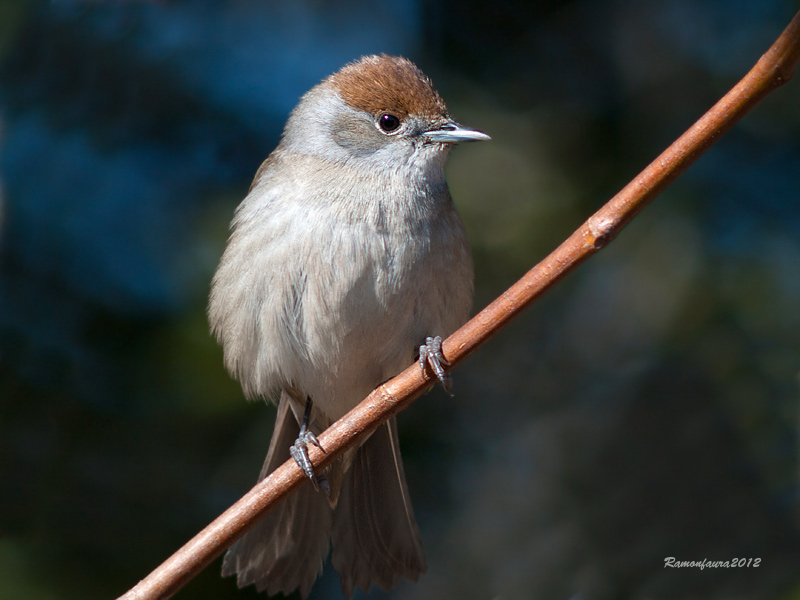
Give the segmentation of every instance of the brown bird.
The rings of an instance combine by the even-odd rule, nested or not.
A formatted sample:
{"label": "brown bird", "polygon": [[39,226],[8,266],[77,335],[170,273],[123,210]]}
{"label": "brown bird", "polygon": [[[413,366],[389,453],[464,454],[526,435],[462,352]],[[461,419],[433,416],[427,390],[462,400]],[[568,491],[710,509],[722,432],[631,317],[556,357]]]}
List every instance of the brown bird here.
{"label": "brown bird", "polygon": [[456,124],[430,81],[410,60],[383,55],[362,58],[324,80],[302,98],[287,122],[280,144],[259,168],[249,193],[236,211],[229,240],[213,280],[208,313],[212,330],[223,347],[226,366],[249,398],[279,398],[275,428],[260,480],[292,456],[312,481],[265,516],[230,549],[224,558],[223,575],[236,575],[240,587],[254,583],[259,591],[309,594],[331,546],[333,567],[340,573],[343,592],[349,598],[356,585],[367,591],[372,583],[389,590],[402,577],[415,581],[426,568],[425,554],[406,485],[394,418],[380,427],[359,447],[346,453],[322,473],[315,473],[308,458],[307,444],[318,444],[315,436],[361,401],[377,385],[400,372],[417,357],[423,368],[430,366],[447,387],[441,341],[467,319],[473,292],[472,262],[464,230],[448,190],[443,169],[450,149],[455,143],[489,139],[484,133]]}

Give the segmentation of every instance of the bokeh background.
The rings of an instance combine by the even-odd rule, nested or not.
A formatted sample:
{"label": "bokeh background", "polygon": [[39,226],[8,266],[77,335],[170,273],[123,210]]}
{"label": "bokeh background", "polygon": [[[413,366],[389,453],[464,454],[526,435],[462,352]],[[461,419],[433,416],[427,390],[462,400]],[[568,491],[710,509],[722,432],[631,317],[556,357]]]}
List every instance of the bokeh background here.
{"label": "bokeh background", "polygon": [[[432,77],[458,120],[491,133],[494,141],[456,149],[447,168],[451,189],[466,222],[477,265],[477,311],[545,255],[662,150],[748,70],[800,7],[792,0],[541,1],[400,0],[395,2],[143,1],[1,1],[0,12],[0,599],[109,599],[123,593],[253,485],[268,444],[275,409],[246,401],[223,369],[221,352],[209,335],[204,314],[208,285],[226,239],[229,220],[259,164],[277,142],[286,116],[303,92],[350,60],[375,51],[410,56]],[[407,473],[429,560],[429,571],[416,585],[405,582],[388,595],[374,589],[369,597],[435,599],[800,598],[798,415],[800,350],[800,82],[794,81],[758,106],[605,249],[456,370],[453,400],[434,390],[399,416]],[[219,575],[219,560],[181,591],[179,598],[256,598]],[[687,560],[761,559],[758,568],[664,569],[665,557]],[[341,598],[337,576],[328,566],[311,597]]]}

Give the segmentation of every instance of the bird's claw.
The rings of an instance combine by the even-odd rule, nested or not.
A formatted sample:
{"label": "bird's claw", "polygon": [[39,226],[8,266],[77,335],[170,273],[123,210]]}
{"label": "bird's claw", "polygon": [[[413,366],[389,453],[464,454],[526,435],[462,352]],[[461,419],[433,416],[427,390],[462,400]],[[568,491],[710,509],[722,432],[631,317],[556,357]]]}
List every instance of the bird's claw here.
{"label": "bird's claw", "polygon": [[419,364],[424,376],[427,366],[431,366],[430,367],[448,394],[452,396],[452,378],[445,372],[444,367],[450,367],[449,361],[447,361],[442,352],[442,338],[438,336],[433,337],[427,337],[424,344],[419,347]]}
{"label": "bird's claw", "polygon": [[306,403],[305,411],[299,434],[293,445],[289,449],[290,454],[297,464],[309,479],[317,492],[321,489],[329,496],[330,494],[330,487],[326,477],[323,475],[317,475],[314,471],[313,465],[308,454],[308,447],[310,443],[315,446],[325,453],[325,450],[313,432],[309,429],[308,424],[312,403],[310,397]]}

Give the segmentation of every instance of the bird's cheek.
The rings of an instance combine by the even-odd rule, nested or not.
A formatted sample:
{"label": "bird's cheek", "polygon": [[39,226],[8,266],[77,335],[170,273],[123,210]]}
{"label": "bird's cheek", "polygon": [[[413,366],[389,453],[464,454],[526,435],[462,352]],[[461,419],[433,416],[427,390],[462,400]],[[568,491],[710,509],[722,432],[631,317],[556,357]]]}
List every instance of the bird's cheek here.
{"label": "bird's cheek", "polygon": [[363,123],[355,123],[342,119],[335,122],[331,128],[331,136],[334,142],[353,156],[360,157],[365,157],[371,155],[386,145],[382,135],[371,125],[365,127]]}

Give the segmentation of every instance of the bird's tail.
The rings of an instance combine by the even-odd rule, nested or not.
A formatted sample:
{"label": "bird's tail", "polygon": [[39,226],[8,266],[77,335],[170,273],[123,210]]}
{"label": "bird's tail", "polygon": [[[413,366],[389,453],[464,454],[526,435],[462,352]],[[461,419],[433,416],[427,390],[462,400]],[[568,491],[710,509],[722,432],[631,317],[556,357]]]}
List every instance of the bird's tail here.
{"label": "bird's tail", "polygon": [[[254,584],[259,592],[264,591],[271,595],[281,592],[286,595],[299,588],[301,595],[307,597],[316,578],[321,574],[324,560],[328,553],[331,528],[331,508],[324,494],[318,492],[307,482],[297,491],[267,514],[228,550],[223,561],[222,576],[236,575],[239,588]],[[274,430],[266,460],[259,477],[259,482],[290,458],[289,450],[299,434],[299,426],[291,408],[288,396],[284,393],[279,404]]]}
{"label": "bird's tail", "polygon": [[[347,472],[342,476],[343,463],[334,464],[328,474],[332,485],[332,501],[307,483],[266,515],[229,549],[223,561],[222,576],[236,575],[239,588],[251,585],[271,595],[280,592],[287,595],[296,589],[306,598],[320,573],[331,542],[333,547],[331,561],[341,578],[343,592],[349,599],[356,585],[366,591],[373,583],[386,590],[394,586],[402,576],[415,582],[426,569],[425,555],[409,496],[399,449],[396,422],[393,418],[377,429],[353,454]],[[299,426],[290,406],[290,397],[284,391],[279,404],[275,427],[268,454],[260,475],[261,480],[290,458],[289,450],[299,434]]]}
{"label": "bird's tail", "polygon": [[372,582],[386,591],[394,586],[402,576],[414,582],[426,569],[426,560],[419,529],[415,520],[406,482],[399,448],[396,422],[393,418],[378,428],[358,450],[344,478],[338,503],[333,513],[331,563],[340,574],[344,595],[350,597],[356,585],[367,592]]}

